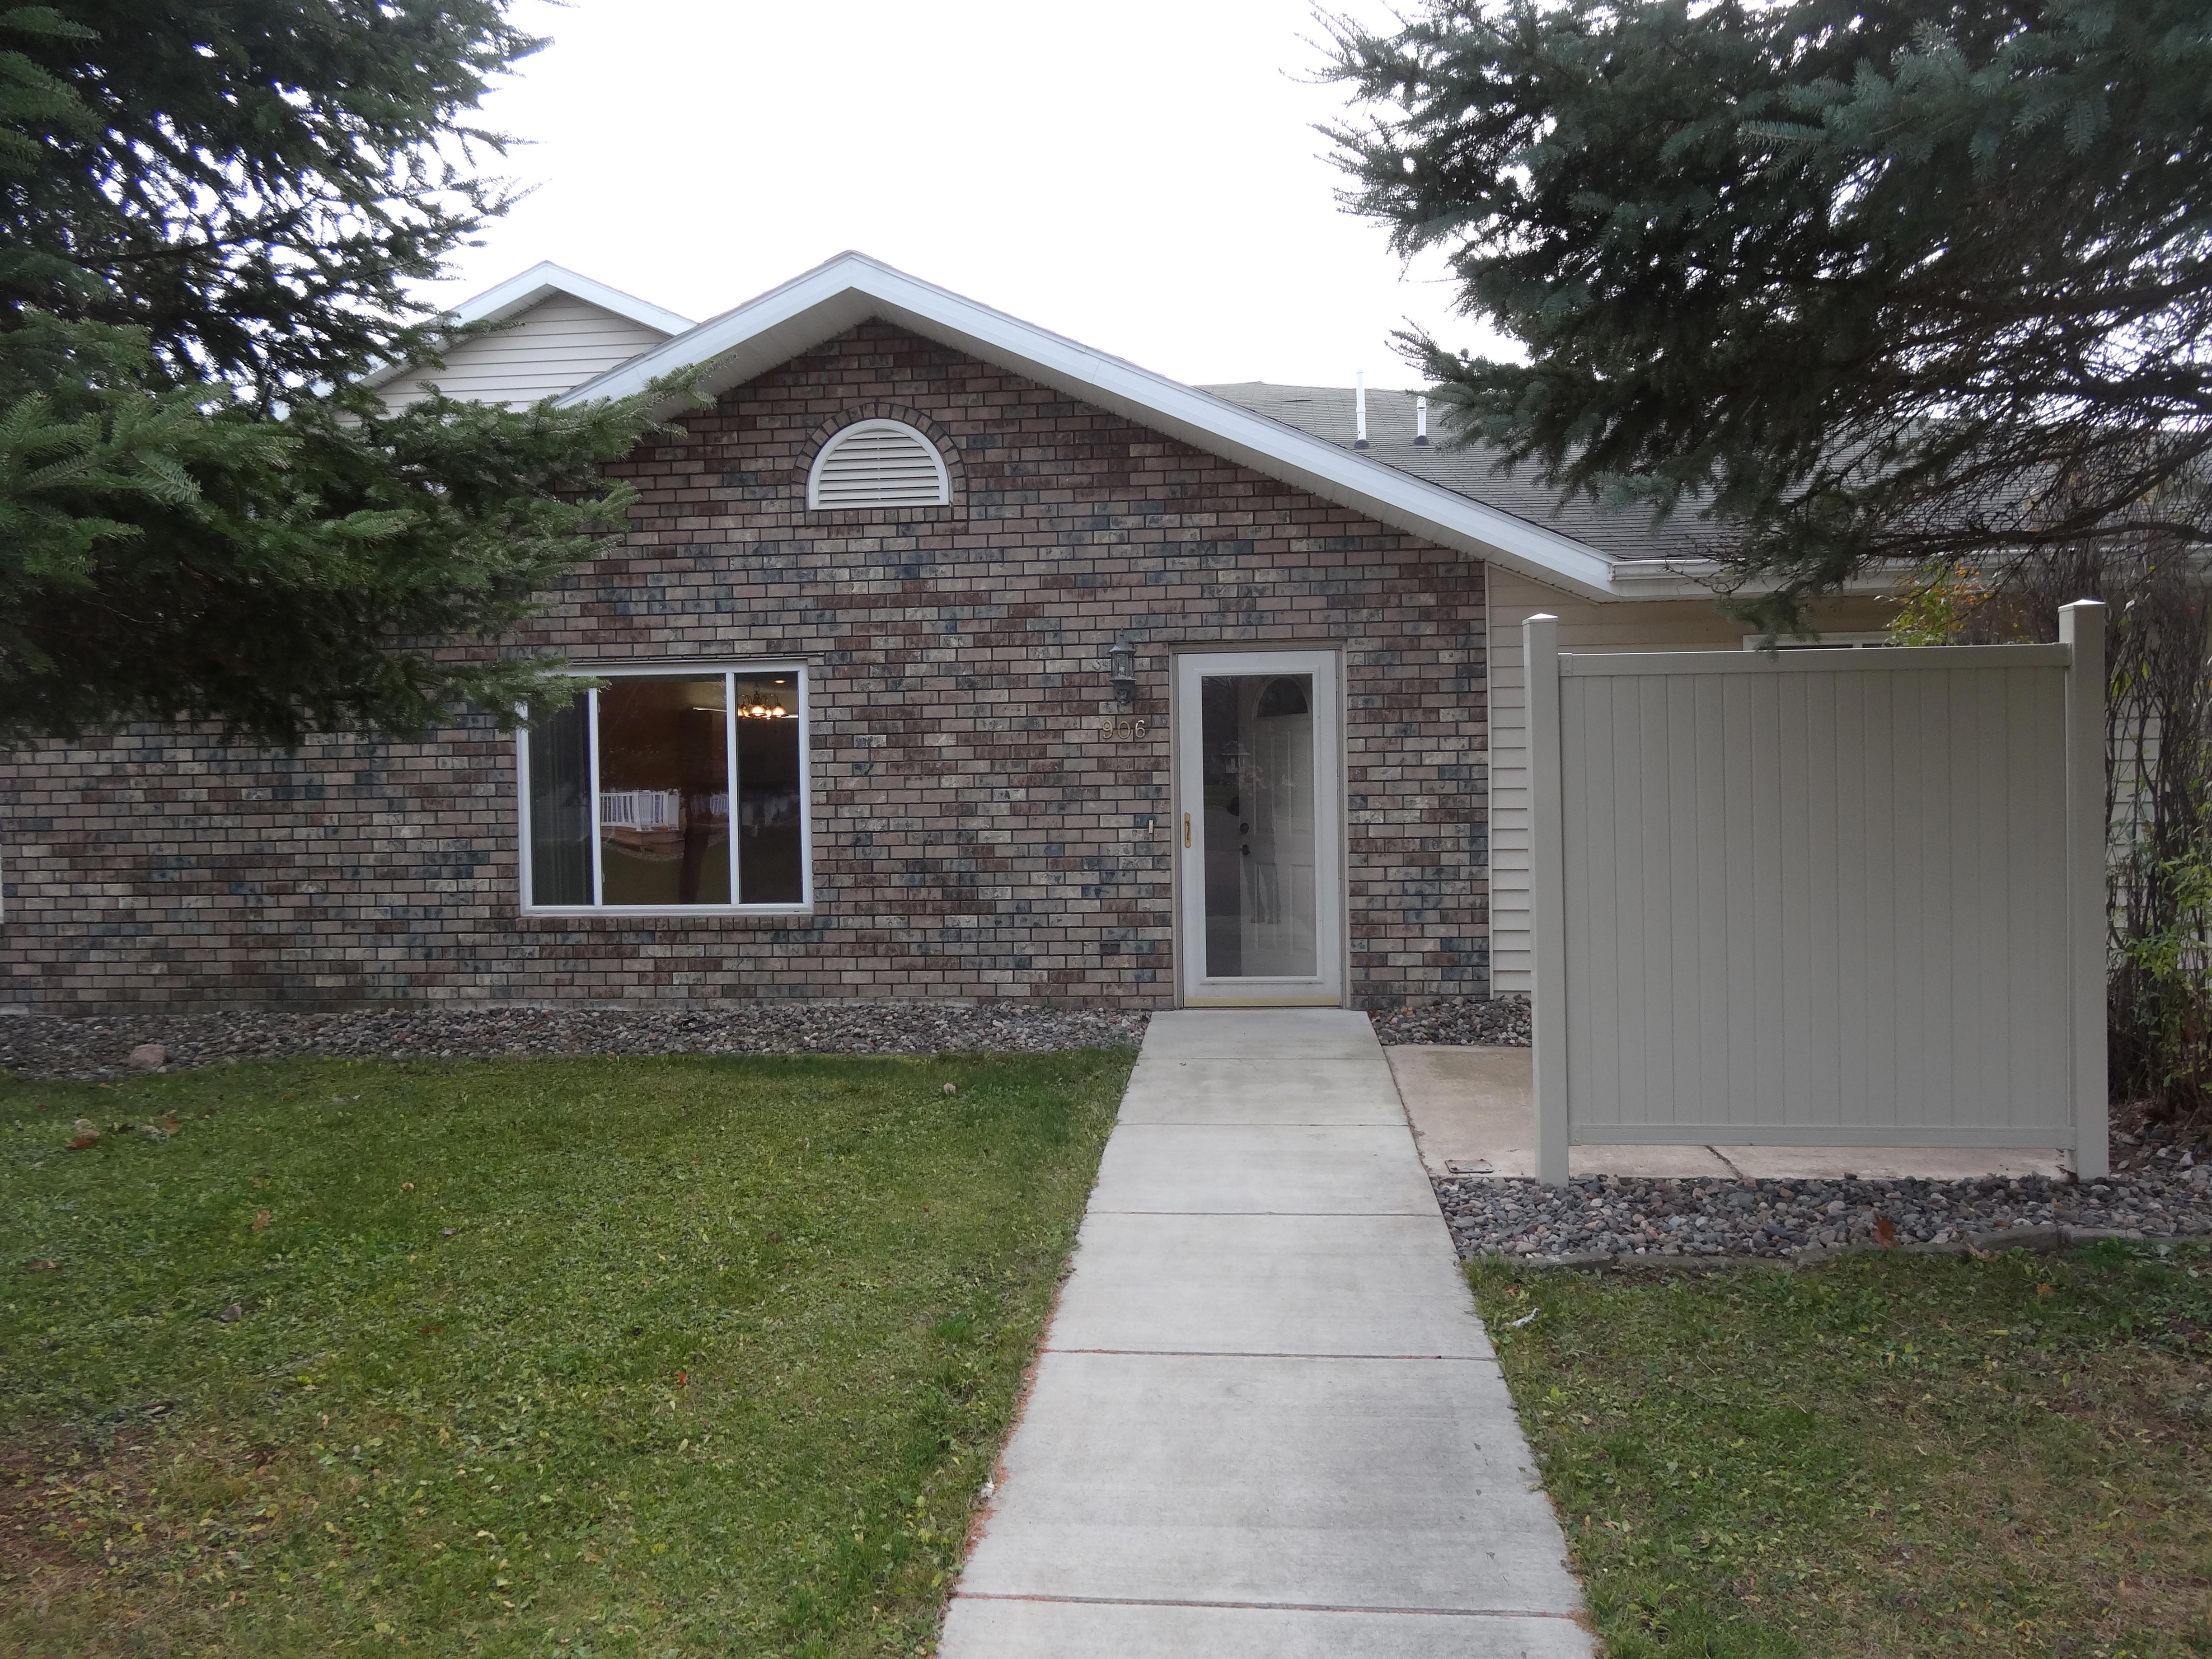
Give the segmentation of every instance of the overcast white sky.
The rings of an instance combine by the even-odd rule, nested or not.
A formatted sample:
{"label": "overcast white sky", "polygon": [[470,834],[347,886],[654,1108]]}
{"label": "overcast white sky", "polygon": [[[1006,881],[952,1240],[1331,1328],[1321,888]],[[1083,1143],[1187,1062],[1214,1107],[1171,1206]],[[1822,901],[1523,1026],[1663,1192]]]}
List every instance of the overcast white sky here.
{"label": "overcast white sky", "polygon": [[[547,258],[699,319],[726,309],[848,248],[858,248],[914,274],[1188,383],[1243,380],[1346,385],[1363,368],[1374,386],[1417,383],[1388,338],[1410,316],[1451,343],[1482,349],[1492,337],[1452,313],[1437,263],[1402,271],[1379,228],[1342,213],[1333,198],[1340,179],[1313,126],[1340,111],[1340,90],[1310,80],[1320,59],[1310,0],[1128,0],[1103,7],[1007,0],[846,0],[834,6],[776,0],[522,0],[517,21],[555,40],[489,100],[488,122],[527,141],[506,169],[537,191],[458,263],[462,280],[436,291],[448,303]],[[1361,15],[1382,15],[1374,0],[1353,0]]]}

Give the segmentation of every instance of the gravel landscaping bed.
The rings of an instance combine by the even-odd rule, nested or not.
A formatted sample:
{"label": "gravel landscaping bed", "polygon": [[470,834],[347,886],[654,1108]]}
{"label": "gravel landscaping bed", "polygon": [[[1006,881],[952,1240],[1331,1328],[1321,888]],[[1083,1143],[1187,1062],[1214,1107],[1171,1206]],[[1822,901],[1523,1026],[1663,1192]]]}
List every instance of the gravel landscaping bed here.
{"label": "gravel landscaping bed", "polygon": [[1137,1045],[1146,1025],[1143,1013],[1046,1008],[1024,1004],[954,1005],[924,1001],[871,1002],[837,1001],[590,1009],[415,1007],[331,1014],[237,1011],[200,1015],[141,1014],[80,1018],[15,1016],[0,1018],[0,1066],[41,1077],[99,1080],[153,1069],[178,1069],[236,1060],[315,1054],[343,1057],[447,1058],[507,1055],[817,1053],[913,1054],[951,1051],[1024,1053]]}
{"label": "gravel landscaping bed", "polygon": [[1370,1018],[1383,1045],[1465,1045],[1529,1046],[1531,1040],[1529,1005],[1525,998],[1510,997],[1491,1000],[1466,999],[1370,1012]]}
{"label": "gravel landscaping bed", "polygon": [[1584,1177],[1557,1190],[1521,1178],[1483,1177],[1437,1180],[1435,1188],[1461,1256],[1501,1255],[1577,1263],[1657,1257],[1749,1256],[1784,1259],[1832,1249],[1870,1246],[1933,1249],[2001,1248],[2014,1243],[2055,1249],[2069,1233],[2162,1237],[2212,1235],[2212,1163],[2149,1168],[2081,1185],[2039,1176],[1944,1182],[1852,1180],[1747,1181]]}

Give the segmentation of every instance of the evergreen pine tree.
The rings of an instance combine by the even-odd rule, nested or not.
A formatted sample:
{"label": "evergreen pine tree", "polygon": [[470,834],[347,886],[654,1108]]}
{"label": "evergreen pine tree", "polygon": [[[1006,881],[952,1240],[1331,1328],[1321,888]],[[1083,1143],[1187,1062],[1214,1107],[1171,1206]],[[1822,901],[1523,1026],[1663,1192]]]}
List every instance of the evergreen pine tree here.
{"label": "evergreen pine tree", "polygon": [[1603,501],[1711,514],[1712,548],[1760,621],[1795,626],[1805,599],[1881,561],[1977,561],[2107,538],[2188,548],[2212,538],[2204,467],[2212,428],[2212,9],[2196,0],[1437,0],[1391,33],[1338,27],[1332,72],[1355,89],[1362,117],[1335,132],[1351,207],[1386,223],[1401,253],[1441,249],[1456,273],[1464,311],[1488,318],[1527,349],[1526,363],[1463,359],[1431,337],[1407,336],[1460,434]]}
{"label": "evergreen pine tree", "polygon": [[625,497],[599,473],[646,428],[638,405],[514,411],[434,400],[389,416],[355,383],[377,363],[436,353],[435,322],[406,293],[510,201],[507,186],[476,171],[504,142],[472,122],[489,80],[539,45],[509,24],[502,0],[71,0],[0,10],[0,742],[59,736],[137,720],[215,721],[233,736],[287,745],[322,730],[422,731],[463,698],[509,712],[545,683],[545,664],[455,642],[495,641],[622,523]]}

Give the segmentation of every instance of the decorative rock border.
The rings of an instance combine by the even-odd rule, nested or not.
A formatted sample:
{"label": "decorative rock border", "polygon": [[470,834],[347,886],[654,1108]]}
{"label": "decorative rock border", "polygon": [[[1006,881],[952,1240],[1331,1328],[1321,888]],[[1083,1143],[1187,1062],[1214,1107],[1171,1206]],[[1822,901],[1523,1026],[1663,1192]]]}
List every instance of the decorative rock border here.
{"label": "decorative rock border", "polygon": [[1901,1255],[1925,1255],[1959,1258],[1992,1255],[2011,1249],[2051,1254],[2106,1238],[2169,1246],[2201,1238],[2203,1235],[2150,1235],[2136,1230],[2041,1228],[1993,1231],[1969,1239],[1947,1243],[1912,1243],[1886,1247],[1873,1243],[1809,1247],[1782,1258],[1753,1255],[1680,1255],[1583,1252],[1555,1255],[1537,1255],[1512,1258],[1524,1265],[1542,1268],[1586,1269],[1623,1267],[1756,1266],[1778,1271],[1855,1255],[1881,1254],[1886,1248]]}
{"label": "decorative rock border", "polygon": [[[146,1012],[105,1016],[0,1015],[0,1066],[43,1077],[106,1080],[140,1071],[186,1068],[234,1060],[318,1054],[345,1057],[464,1057],[566,1054],[1037,1052],[1087,1047],[1133,1046],[1141,1040],[1148,1016],[1142,1012],[1044,1007],[1027,1003],[961,1004],[915,1000],[718,1004],[708,1001],[603,1008],[417,1005],[337,1014],[248,1008],[198,1015]],[[1373,1012],[1370,1017],[1382,1043],[1528,1045],[1530,1038],[1526,999],[1456,1000]],[[132,1058],[132,1051],[157,1049],[161,1059]]]}
{"label": "decorative rock border", "polygon": [[921,1054],[941,1052],[1036,1052],[1136,1045],[1144,1035],[1146,1014],[1006,1003],[965,1005],[916,1000],[888,1002],[689,1003],[620,1008],[441,1007],[428,1005],[331,1015],[255,1010],[191,1015],[160,1013],[75,1018],[25,1015],[0,1018],[0,1066],[44,1078],[101,1080],[150,1070],[175,1070],[235,1060],[314,1054],[353,1058],[476,1058],[513,1055],[808,1054]]}
{"label": "decorative rock border", "polygon": [[1495,999],[1468,999],[1416,1005],[1370,1012],[1370,1019],[1381,1042],[1387,1046],[1425,1044],[1445,1045],[1529,1046],[1532,1041],[1529,1004],[1524,997],[1504,997]]}
{"label": "decorative rock border", "polygon": [[1551,1267],[1739,1260],[1808,1262],[1869,1248],[1957,1255],[2003,1249],[2055,1249],[2101,1237],[2158,1240],[2212,1237],[2212,1163],[2136,1171],[2081,1185],[2039,1176],[1949,1182],[1832,1180],[1749,1181],[1586,1177],[1555,1189],[1518,1177],[1445,1178],[1432,1182],[1460,1255],[1511,1257]]}

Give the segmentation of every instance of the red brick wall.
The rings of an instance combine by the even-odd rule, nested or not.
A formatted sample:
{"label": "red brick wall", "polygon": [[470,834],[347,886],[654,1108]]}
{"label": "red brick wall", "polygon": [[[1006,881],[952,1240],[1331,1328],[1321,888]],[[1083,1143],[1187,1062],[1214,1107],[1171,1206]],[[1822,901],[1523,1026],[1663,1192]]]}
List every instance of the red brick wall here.
{"label": "red brick wall", "polygon": [[[0,1001],[57,1012],[151,1002],[341,1006],[422,999],[519,1001],[751,996],[1017,998],[1158,1008],[1173,1001],[1167,652],[1178,644],[1332,641],[1345,650],[1352,989],[1364,1005],[1487,993],[1483,580],[1481,565],[887,325],[866,325],[726,396],[678,441],[643,450],[621,470],[645,492],[626,546],[575,576],[530,640],[583,660],[788,655],[812,663],[816,914],[805,917],[537,918],[519,914],[514,744],[478,719],[424,744],[319,742],[291,757],[138,735],[16,754],[3,769]],[[866,514],[808,514],[804,478],[815,449],[838,426],[877,414],[909,420],[940,441],[954,469],[951,506]],[[1137,638],[1146,740],[1102,741],[1097,722],[1114,708],[1103,657],[1121,629]]]}

